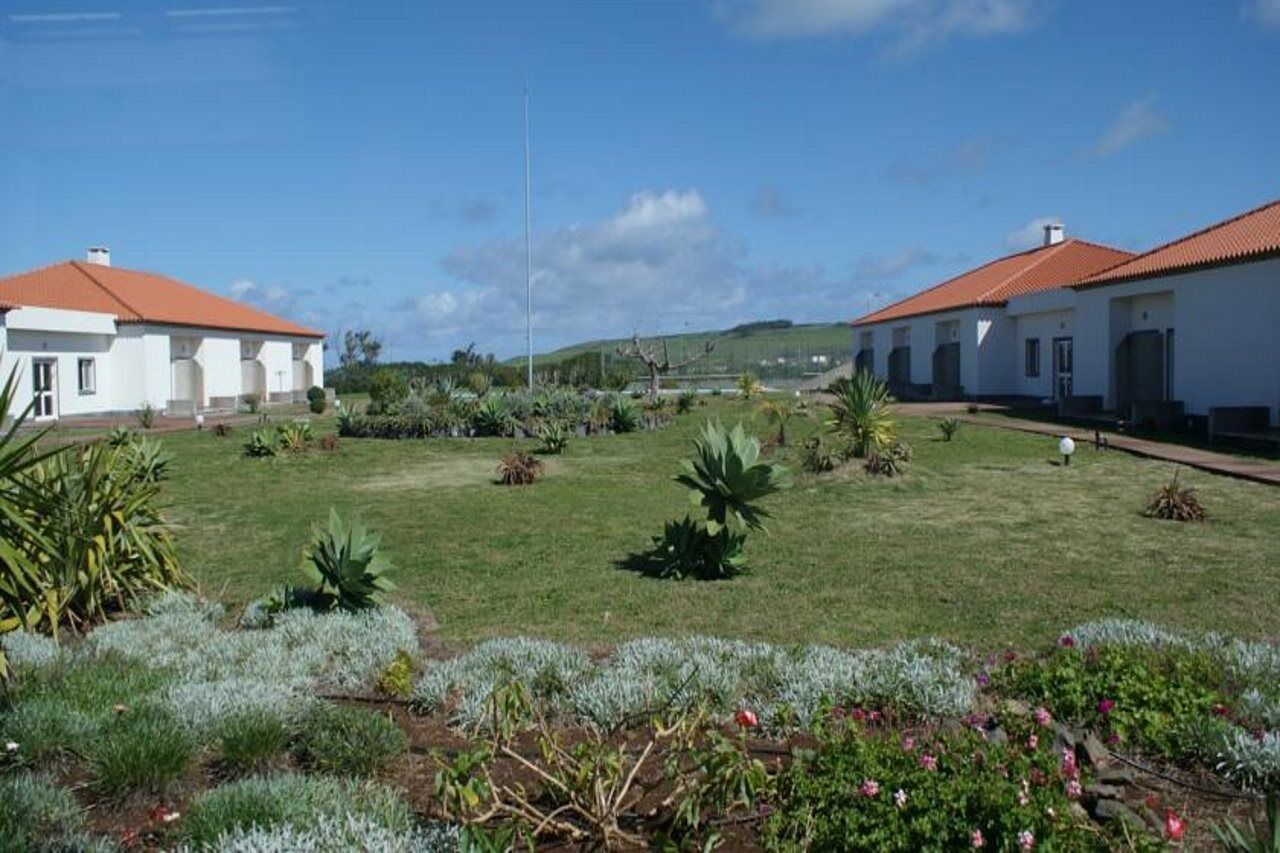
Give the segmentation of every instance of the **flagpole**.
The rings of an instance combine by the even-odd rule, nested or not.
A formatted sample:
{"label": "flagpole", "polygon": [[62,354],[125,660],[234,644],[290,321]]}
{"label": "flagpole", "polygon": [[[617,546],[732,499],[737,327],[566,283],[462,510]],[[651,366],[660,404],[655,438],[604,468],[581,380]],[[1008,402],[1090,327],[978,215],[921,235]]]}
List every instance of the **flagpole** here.
{"label": "flagpole", "polygon": [[526,333],[527,355],[527,383],[529,390],[533,390],[532,292],[531,204],[530,155],[529,132],[529,90],[526,76],[524,88],[524,142],[525,164],[525,233],[526,255]]}

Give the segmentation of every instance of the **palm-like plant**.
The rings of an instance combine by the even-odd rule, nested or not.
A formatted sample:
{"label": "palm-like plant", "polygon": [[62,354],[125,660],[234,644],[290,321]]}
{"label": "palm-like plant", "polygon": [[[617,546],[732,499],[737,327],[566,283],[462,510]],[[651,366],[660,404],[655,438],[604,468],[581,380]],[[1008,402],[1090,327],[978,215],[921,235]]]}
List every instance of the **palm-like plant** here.
{"label": "palm-like plant", "polygon": [[763,388],[758,378],[753,374],[749,372],[745,372],[737,377],[736,384],[737,389],[744,399],[748,400],[762,392]]}
{"label": "palm-like plant", "polygon": [[848,442],[850,454],[855,457],[864,457],[889,444],[894,437],[895,425],[891,417],[894,400],[888,390],[887,385],[868,372],[860,371],[851,378],[841,379],[832,384],[831,390],[835,397],[828,425],[834,432]]}
{"label": "palm-like plant", "polygon": [[506,400],[502,396],[493,395],[484,398],[476,408],[473,417],[473,424],[478,434],[490,436],[504,436],[509,435],[513,432],[515,423]]}
{"label": "palm-like plant", "polygon": [[715,536],[725,529],[738,533],[763,528],[763,519],[769,516],[767,510],[757,504],[759,500],[779,490],[784,469],[776,464],[759,461],[760,447],[756,438],[746,436],[740,423],[729,432],[717,421],[707,421],[695,443],[695,457],[683,463],[685,471],[675,479],[691,490],[691,503],[706,510],[705,526],[710,535]]}
{"label": "palm-like plant", "polygon": [[347,524],[331,508],[327,528],[313,523],[311,542],[303,549],[303,569],[318,586],[316,598],[330,602],[336,609],[355,611],[376,606],[375,596],[395,589],[394,585],[385,575],[391,567],[389,562],[379,551],[380,537],[358,524]]}
{"label": "palm-like plant", "polygon": [[776,428],[777,445],[785,447],[787,443],[786,434],[786,429],[789,422],[796,413],[796,407],[793,401],[784,398],[772,400],[765,400],[759,407],[759,411],[771,425]]}

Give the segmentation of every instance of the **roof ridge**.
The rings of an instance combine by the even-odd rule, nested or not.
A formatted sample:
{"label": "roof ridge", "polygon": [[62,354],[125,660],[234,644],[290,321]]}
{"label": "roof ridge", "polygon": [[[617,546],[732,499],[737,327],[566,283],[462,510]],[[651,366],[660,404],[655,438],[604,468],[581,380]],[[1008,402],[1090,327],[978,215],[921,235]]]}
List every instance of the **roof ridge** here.
{"label": "roof ridge", "polygon": [[1280,204],[1280,197],[1248,210],[1203,227],[1197,230],[1156,246],[1144,252],[1133,255],[1127,259],[1113,266],[1095,273],[1081,280],[1081,283],[1095,280],[1126,264],[1137,261],[1229,225],[1247,217],[1252,216]]}
{"label": "roof ridge", "polygon": [[1049,249],[1040,256],[1036,258],[1029,264],[1012,273],[980,294],[976,302],[981,303],[993,293],[1028,274],[1050,258],[1054,257],[1068,246],[1076,241],[1072,238],[1047,246],[1041,246],[1040,249]]}
{"label": "roof ridge", "polygon": [[110,298],[117,303],[134,316],[141,319],[143,315],[130,304],[116,294],[113,290],[98,279],[91,273],[87,270],[82,262],[72,260],[67,262],[87,278]]}

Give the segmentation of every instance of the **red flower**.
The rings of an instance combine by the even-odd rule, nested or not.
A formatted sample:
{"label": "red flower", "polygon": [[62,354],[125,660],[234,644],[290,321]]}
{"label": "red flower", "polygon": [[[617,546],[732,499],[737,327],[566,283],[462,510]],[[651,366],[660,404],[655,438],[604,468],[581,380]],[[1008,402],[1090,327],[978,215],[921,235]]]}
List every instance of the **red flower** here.
{"label": "red flower", "polygon": [[1103,698],[1098,704],[1097,709],[1099,713],[1105,716],[1110,714],[1115,706],[1115,701],[1109,698]]}
{"label": "red flower", "polygon": [[1186,827],[1186,821],[1181,817],[1172,809],[1167,809],[1165,813],[1165,830],[1166,834],[1171,841],[1181,841]]}
{"label": "red flower", "polygon": [[1225,717],[1229,716],[1231,712],[1230,708],[1222,704],[1215,704],[1212,709],[1213,715],[1220,717]]}
{"label": "red flower", "polygon": [[123,847],[132,848],[139,838],[139,834],[136,830],[128,829],[121,833],[120,838],[120,842]]}
{"label": "red flower", "polygon": [[856,721],[859,722],[865,721],[867,717],[867,713],[861,708],[855,708],[850,712],[849,716]]}
{"label": "red flower", "polygon": [[1076,645],[1076,641],[1074,637],[1068,634],[1063,634],[1059,640],[1059,645],[1065,648],[1071,648]]}
{"label": "red flower", "polygon": [[749,709],[744,708],[737,711],[734,717],[736,724],[744,729],[758,727],[759,723],[756,713]]}

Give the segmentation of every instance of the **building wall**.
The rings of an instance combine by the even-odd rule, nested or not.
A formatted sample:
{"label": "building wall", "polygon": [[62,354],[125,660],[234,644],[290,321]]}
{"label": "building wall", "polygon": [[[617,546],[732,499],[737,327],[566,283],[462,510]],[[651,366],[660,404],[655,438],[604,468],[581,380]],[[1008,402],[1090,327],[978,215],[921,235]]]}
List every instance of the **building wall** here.
{"label": "building wall", "polygon": [[[109,350],[115,327],[113,317],[94,313],[42,308],[22,308],[6,313],[2,319],[5,330],[3,344],[0,348],[0,373],[5,380],[14,364],[21,364],[15,404],[19,412],[32,401],[32,363],[34,359],[49,359],[55,363],[55,411],[60,416],[92,413],[114,404],[119,388],[109,368]],[[79,389],[79,362],[81,358],[92,359],[94,366],[94,391],[82,394]]]}
{"label": "building wall", "polygon": [[1011,344],[1009,322],[999,308],[977,308],[918,316],[853,328],[854,356],[861,347],[864,333],[870,333],[874,339],[875,353],[874,374],[881,378],[888,378],[888,353],[894,346],[895,337],[901,338],[903,329],[907,330],[911,344],[911,382],[919,384],[932,384],[933,351],[941,344],[958,341],[960,345],[960,379],[966,395],[996,395],[1009,393],[1010,374],[1005,351]]}

